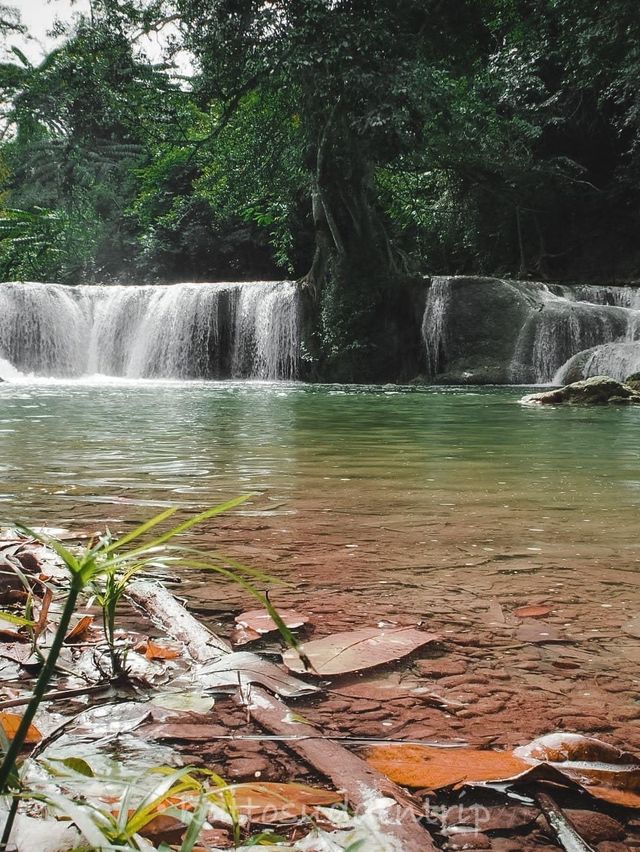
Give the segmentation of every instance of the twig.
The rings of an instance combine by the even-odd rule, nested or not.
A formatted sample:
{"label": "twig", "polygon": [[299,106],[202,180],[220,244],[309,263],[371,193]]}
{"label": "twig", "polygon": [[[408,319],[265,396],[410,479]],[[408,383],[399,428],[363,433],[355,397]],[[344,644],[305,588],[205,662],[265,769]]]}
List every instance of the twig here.
{"label": "twig", "polygon": [[[93,694],[108,690],[111,686],[112,682],[107,683],[67,690],[52,691],[45,693],[42,697],[42,701],[50,701],[61,700],[87,694]],[[0,710],[15,707],[24,706],[30,702],[32,695],[25,697],[0,701]]]}
{"label": "twig", "polygon": [[538,792],[535,797],[537,803],[546,818],[548,823],[560,846],[568,852],[595,852],[594,848],[586,843],[566,816],[550,795],[543,792]]}

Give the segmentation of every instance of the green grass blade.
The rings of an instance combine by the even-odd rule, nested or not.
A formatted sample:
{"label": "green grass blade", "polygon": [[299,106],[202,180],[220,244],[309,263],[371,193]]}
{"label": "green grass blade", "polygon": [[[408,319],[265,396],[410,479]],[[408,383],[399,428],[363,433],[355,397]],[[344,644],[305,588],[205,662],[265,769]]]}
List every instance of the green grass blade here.
{"label": "green grass blade", "polygon": [[0,620],[5,621],[18,626],[35,627],[35,621],[31,620],[0,610]]}
{"label": "green grass blade", "polygon": [[207,816],[208,808],[209,804],[205,796],[201,795],[198,806],[192,816],[187,830],[180,848],[180,852],[192,852],[197,841]]}
{"label": "green grass blade", "polygon": [[174,515],[177,511],[177,507],[172,507],[165,510],[154,517],[135,528],[127,534],[113,542],[103,549],[103,553],[108,554],[119,549],[140,537],[163,521]]}
{"label": "green grass blade", "polygon": [[157,538],[130,551],[120,556],[113,557],[112,564],[118,564],[124,561],[129,561],[131,558],[147,552],[152,549],[160,546],[177,535],[187,531],[198,524],[211,518],[237,507],[248,500],[252,495],[243,495],[211,508],[179,524],[166,532]]}

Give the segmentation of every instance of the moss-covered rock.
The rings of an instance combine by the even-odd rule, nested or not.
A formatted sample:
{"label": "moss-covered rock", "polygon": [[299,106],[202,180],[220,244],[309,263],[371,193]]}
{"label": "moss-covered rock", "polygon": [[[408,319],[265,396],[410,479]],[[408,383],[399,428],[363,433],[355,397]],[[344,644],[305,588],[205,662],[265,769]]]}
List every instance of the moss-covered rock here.
{"label": "moss-covered rock", "polygon": [[527,395],[521,401],[528,404],[576,404],[593,405],[616,404],[640,404],[640,393],[628,385],[606,376],[597,376],[570,384],[563,387],[540,393]]}

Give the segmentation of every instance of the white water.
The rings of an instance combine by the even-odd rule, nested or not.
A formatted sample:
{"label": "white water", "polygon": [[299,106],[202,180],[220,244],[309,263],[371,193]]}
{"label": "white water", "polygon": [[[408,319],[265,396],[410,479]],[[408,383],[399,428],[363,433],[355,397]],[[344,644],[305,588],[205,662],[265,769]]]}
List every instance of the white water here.
{"label": "white water", "polygon": [[296,377],[300,345],[299,298],[293,282],[253,282],[249,283],[187,284],[161,286],[67,286],[37,283],[0,283],[0,360],[0,376],[10,378],[9,371],[55,377],[75,377],[98,374],[130,378],[235,378],[288,379]]}
{"label": "white water", "polygon": [[[633,340],[640,326],[638,322],[639,312],[622,306],[605,304],[604,300],[593,303],[563,295],[557,295],[545,289],[540,291],[541,303],[537,310],[532,311],[520,332],[510,368],[510,375],[513,381],[533,381],[537,383],[551,383],[562,366],[578,352],[609,342],[623,340]],[[602,292],[607,288],[597,288],[597,292]]]}
{"label": "white water", "polygon": [[[617,377],[631,366],[638,369],[636,350],[622,349],[603,345],[630,343],[640,340],[640,289],[636,287],[584,285],[557,285],[504,281],[502,296],[522,306],[522,324],[513,330],[515,342],[504,373],[508,381],[519,384],[545,384],[558,381],[566,365],[579,353],[602,346],[589,362],[587,375],[595,375],[594,370]],[[468,357],[471,374],[483,365],[483,359],[492,357],[490,338],[468,342],[457,337],[456,311],[465,311],[464,290],[457,290],[458,278],[435,277],[428,288],[422,326],[422,333],[425,349],[427,374],[432,378],[446,372],[450,358],[456,362],[456,371]],[[488,294],[486,302],[486,311],[492,311],[492,296]],[[474,288],[482,288],[482,278],[473,283]],[[501,318],[496,316],[496,326],[500,326]],[[630,369],[623,377],[635,371]]]}
{"label": "white water", "polygon": [[447,354],[447,331],[450,306],[452,297],[450,280],[444,277],[434,277],[428,290],[422,325],[422,335],[426,350],[426,357],[427,375],[432,378],[439,372],[446,362]]}

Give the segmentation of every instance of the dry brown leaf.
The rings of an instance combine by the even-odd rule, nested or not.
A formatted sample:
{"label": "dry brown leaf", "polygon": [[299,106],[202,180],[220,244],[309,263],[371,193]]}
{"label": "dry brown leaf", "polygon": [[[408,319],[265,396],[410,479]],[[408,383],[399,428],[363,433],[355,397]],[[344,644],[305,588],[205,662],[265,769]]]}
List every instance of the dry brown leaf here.
{"label": "dry brown leaf", "polygon": [[16,631],[4,628],[0,628],[0,639],[4,641],[17,642],[27,643],[31,641],[30,637],[26,634]]}
{"label": "dry brown leaf", "polygon": [[545,616],[552,612],[552,607],[545,605],[529,605],[520,607],[514,610],[513,614],[519,618],[539,618]]}
{"label": "dry brown leaf", "polygon": [[[247,816],[254,822],[267,824],[288,819],[295,819],[310,813],[317,806],[328,806],[341,802],[343,798],[340,793],[313,787],[298,783],[253,782],[235,785],[230,790],[239,813]],[[220,805],[224,807],[224,797],[220,794]]]}
{"label": "dry brown leaf", "polygon": [[234,646],[244,645],[257,640],[261,638],[264,635],[250,628],[237,625],[232,632],[231,637],[231,641]]}
{"label": "dry brown leaf", "polygon": [[530,770],[531,764],[509,752],[481,750],[466,748],[442,748],[427,746],[402,744],[375,746],[367,751],[367,760],[372,766],[398,784],[416,788],[422,787],[434,790],[463,784],[507,780]]}
{"label": "dry brown leaf", "polygon": [[147,647],[145,653],[145,657],[150,660],[174,659],[180,657],[181,653],[180,649],[175,646],[170,646],[158,643],[150,639],[147,643]]}
{"label": "dry brown leaf", "polygon": [[[315,670],[312,674],[327,676],[351,673],[393,662],[413,652],[424,645],[439,639],[438,635],[424,632],[414,627],[402,627],[393,629],[366,628],[361,630],[339,633],[305,643],[299,647],[310,661]],[[283,656],[284,663],[291,671],[302,672],[307,671],[304,663],[295,649],[289,649]]]}
{"label": "dry brown leaf", "polygon": [[36,622],[34,629],[34,633],[36,637],[39,637],[45,629],[47,625],[49,609],[53,598],[53,594],[50,588],[46,587],[37,622]]}
{"label": "dry brown leaf", "polygon": [[[0,725],[8,739],[12,740],[17,731],[22,720],[22,716],[13,713],[5,712],[0,712]],[[30,725],[25,740],[25,745],[32,745],[38,743],[42,738],[42,734],[35,725]]]}
{"label": "dry brown leaf", "polygon": [[[235,619],[236,624],[240,627],[248,628],[259,634],[265,634],[277,631],[278,626],[266,610],[251,610],[240,614]],[[282,620],[289,629],[294,629],[302,626],[310,621],[307,617],[293,610],[282,610],[278,609],[278,614]]]}
{"label": "dry brown leaf", "polygon": [[158,814],[138,832],[141,836],[158,843],[164,841],[166,844],[179,843],[186,829],[185,824],[175,817],[164,814]]}
{"label": "dry brown leaf", "polygon": [[83,637],[86,632],[91,626],[94,620],[93,616],[85,615],[79,619],[79,620],[69,632],[65,638],[65,642],[70,642],[77,641]]}

